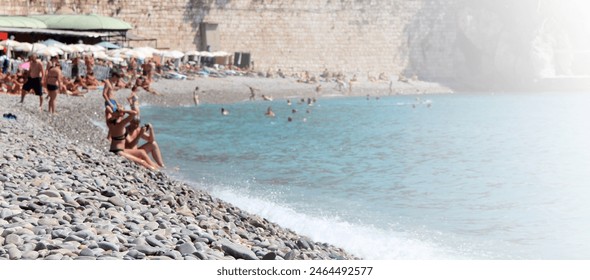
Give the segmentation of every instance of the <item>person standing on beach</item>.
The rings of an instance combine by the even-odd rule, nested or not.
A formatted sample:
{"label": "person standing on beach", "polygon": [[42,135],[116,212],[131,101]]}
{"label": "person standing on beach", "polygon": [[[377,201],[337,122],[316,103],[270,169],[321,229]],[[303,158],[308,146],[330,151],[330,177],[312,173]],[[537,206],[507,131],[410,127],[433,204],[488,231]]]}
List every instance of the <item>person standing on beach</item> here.
{"label": "person standing on beach", "polygon": [[110,78],[105,80],[104,81],[103,97],[105,101],[105,119],[108,121],[111,117],[111,115],[119,109],[118,105],[115,99],[115,89],[114,85],[119,84],[120,75],[118,71],[113,71],[113,72]]}
{"label": "person standing on beach", "polygon": [[143,77],[144,75],[147,79],[147,80],[151,82],[152,81],[154,66],[154,64],[151,59],[148,59],[143,65],[142,63]]}
{"label": "person standing on beach", "polygon": [[31,54],[29,57],[29,63],[30,63],[27,81],[25,83],[21,91],[21,99],[20,103],[24,102],[25,95],[31,90],[34,90],[35,94],[38,96],[40,101],[39,106],[39,110],[42,110],[43,100],[43,96],[42,81],[44,69],[42,64],[37,58],[36,54]]}
{"label": "person standing on beach", "polygon": [[197,86],[194,91],[193,93],[193,97],[195,105],[196,106],[198,106],[200,102],[199,101],[199,95],[197,94],[199,90],[199,87]]}
{"label": "person standing on beach", "polygon": [[91,55],[86,55],[84,59],[86,67],[86,72],[87,74],[93,72],[94,64],[95,64],[94,57]]}
{"label": "person standing on beach", "polygon": [[249,100],[252,101],[256,100],[255,99],[256,93],[255,93],[258,89],[255,88],[251,86],[248,86],[248,87],[250,91],[250,96]]}
{"label": "person standing on beach", "polygon": [[48,109],[49,113],[55,114],[56,105],[56,101],[59,91],[62,86],[62,78],[61,65],[58,63],[54,63],[56,64],[51,65],[47,73],[46,80],[46,85],[48,92],[49,99],[48,104]]}
{"label": "person standing on beach", "polygon": [[74,57],[72,60],[71,78],[74,79],[77,77],[79,77],[79,59],[78,57]]}

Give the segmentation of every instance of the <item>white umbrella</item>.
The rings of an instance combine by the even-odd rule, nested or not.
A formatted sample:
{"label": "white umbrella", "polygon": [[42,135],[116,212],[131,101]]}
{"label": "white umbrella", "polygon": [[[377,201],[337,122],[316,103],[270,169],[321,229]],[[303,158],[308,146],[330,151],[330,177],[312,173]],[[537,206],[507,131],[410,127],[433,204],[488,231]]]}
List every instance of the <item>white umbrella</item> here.
{"label": "white umbrella", "polygon": [[47,48],[38,49],[33,52],[39,56],[49,57],[56,56],[60,55],[64,53],[63,50],[60,49],[55,47],[45,47]]}
{"label": "white umbrella", "polygon": [[0,46],[7,47],[13,47],[18,45],[21,44],[20,42],[8,39],[6,40],[0,41]]}
{"label": "white umbrella", "polygon": [[207,57],[214,57],[213,53],[205,51],[201,51],[203,52],[200,52],[200,56]]}
{"label": "white umbrella", "polygon": [[126,60],[120,57],[107,57],[106,60],[108,60],[114,63],[119,64],[120,64]]}
{"label": "white umbrella", "polygon": [[86,45],[87,47],[87,51],[93,52],[106,51],[106,48],[102,47],[104,46],[96,45]]}
{"label": "white umbrella", "polygon": [[47,40],[40,42],[43,44],[47,46],[55,46],[57,47],[66,45],[64,43],[57,41],[53,39],[47,39]]}
{"label": "white umbrella", "polygon": [[150,55],[150,57],[153,56],[154,53],[159,54],[163,52],[163,51],[155,49],[156,48],[148,47],[141,47],[132,49],[140,52],[145,53]]}
{"label": "white umbrella", "polygon": [[135,57],[133,58],[144,60],[145,58],[149,58],[153,57],[153,54],[146,51],[143,51],[134,49],[130,49],[120,54],[123,56],[128,57]]}
{"label": "white umbrella", "polygon": [[107,54],[110,56],[116,56],[121,54],[125,52],[131,50],[128,48],[121,48],[119,49],[115,49],[106,51],[106,55]]}
{"label": "white umbrella", "polygon": [[176,59],[184,57],[185,54],[182,52],[175,50],[171,50],[173,51],[166,51],[160,54],[164,57],[170,57]]}
{"label": "white umbrella", "polygon": [[32,49],[32,44],[24,42],[23,42],[13,47],[13,50],[17,51],[26,52],[30,52]]}
{"label": "white umbrella", "polygon": [[189,51],[185,53],[185,55],[190,56],[200,56],[200,52],[199,51],[191,50],[193,51]]}
{"label": "white umbrella", "polygon": [[60,45],[62,46],[57,46],[58,48],[62,50],[66,53],[74,53],[78,51],[71,45]]}
{"label": "white umbrella", "polygon": [[85,50],[85,48],[80,44],[71,44],[67,46],[73,51],[71,52],[84,52]]}
{"label": "white umbrella", "polygon": [[43,49],[47,48],[47,46],[43,44],[39,43],[33,43],[32,46],[32,50],[30,51],[37,52],[35,51]]}
{"label": "white umbrella", "polygon": [[97,51],[99,52],[94,52],[92,53],[94,58],[99,59],[107,60],[110,57],[103,51]]}

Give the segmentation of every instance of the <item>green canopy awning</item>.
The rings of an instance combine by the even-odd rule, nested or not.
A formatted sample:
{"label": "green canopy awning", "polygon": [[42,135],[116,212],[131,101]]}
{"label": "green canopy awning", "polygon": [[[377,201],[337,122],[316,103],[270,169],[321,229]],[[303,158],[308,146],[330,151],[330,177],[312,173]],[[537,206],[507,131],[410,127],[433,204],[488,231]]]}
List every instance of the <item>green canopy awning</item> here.
{"label": "green canopy awning", "polygon": [[89,14],[87,15],[35,15],[30,17],[41,21],[46,24],[47,28],[53,29],[72,30],[91,30],[96,31],[100,30],[119,31],[124,31],[134,28],[129,23],[115,18],[93,14]]}
{"label": "green canopy awning", "polygon": [[0,16],[0,27],[21,28],[47,28],[47,25],[43,22],[37,19],[28,17],[20,16]]}

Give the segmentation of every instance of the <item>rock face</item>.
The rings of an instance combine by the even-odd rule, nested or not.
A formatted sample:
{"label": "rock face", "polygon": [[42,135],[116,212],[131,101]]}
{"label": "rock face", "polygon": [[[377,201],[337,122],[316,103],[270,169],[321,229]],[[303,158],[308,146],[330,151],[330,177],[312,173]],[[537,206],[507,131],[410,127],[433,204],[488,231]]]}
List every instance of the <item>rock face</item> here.
{"label": "rock face", "polygon": [[[334,246],[317,243],[257,216],[245,212],[202,191],[170,178],[164,172],[150,172],[122,158],[79,142],[74,142],[54,130],[50,124],[38,118],[47,113],[23,107],[11,109],[13,114],[18,115],[18,120],[0,119],[0,148],[3,152],[0,163],[0,259],[261,259],[265,256],[284,256],[301,240],[305,240],[305,245],[299,246],[300,256],[313,259],[334,259],[340,256],[351,259],[355,257]],[[15,100],[12,96],[0,95],[0,108],[9,108]],[[81,125],[78,119],[62,119],[62,124]],[[104,139],[104,134],[88,135],[93,139]]]}

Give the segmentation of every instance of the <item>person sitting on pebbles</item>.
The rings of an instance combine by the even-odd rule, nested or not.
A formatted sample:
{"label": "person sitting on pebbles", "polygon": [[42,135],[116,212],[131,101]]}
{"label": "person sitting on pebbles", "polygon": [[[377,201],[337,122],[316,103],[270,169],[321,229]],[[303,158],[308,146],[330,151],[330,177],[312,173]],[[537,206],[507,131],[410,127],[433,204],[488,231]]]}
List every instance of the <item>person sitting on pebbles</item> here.
{"label": "person sitting on pebbles", "polygon": [[95,77],[93,72],[89,72],[85,78],[85,82],[87,89],[92,90],[96,90],[101,85],[99,81]]}
{"label": "person sitting on pebbles", "polygon": [[127,136],[126,127],[136,115],[136,112],[132,110],[125,110],[120,108],[111,114],[111,118],[107,120],[107,125],[111,141],[110,149],[109,151],[119,156],[122,156],[144,167],[153,171],[157,171],[159,166],[151,160],[145,150],[141,149],[132,149],[126,148],[126,144]]}
{"label": "person sitting on pebbles", "polygon": [[[126,129],[126,133],[127,135],[125,145],[125,149],[140,149],[145,151],[148,155],[151,154],[153,159],[161,168],[165,168],[163,161],[160,150],[155,138],[155,133],[152,125],[148,123],[140,128],[140,118],[136,116],[130,122]],[[141,138],[147,142],[139,147],[138,144]]]}
{"label": "person sitting on pebbles", "polygon": [[84,94],[88,92],[83,92],[79,90],[79,84],[67,77],[65,77],[62,85],[60,88],[60,92],[62,93],[66,93],[67,95],[76,96],[84,96]]}
{"label": "person sitting on pebbles", "polygon": [[155,95],[160,95],[157,91],[152,88],[151,87],[151,80],[150,80],[144,76],[141,76],[137,78],[136,83],[137,86],[142,88],[146,91]]}

